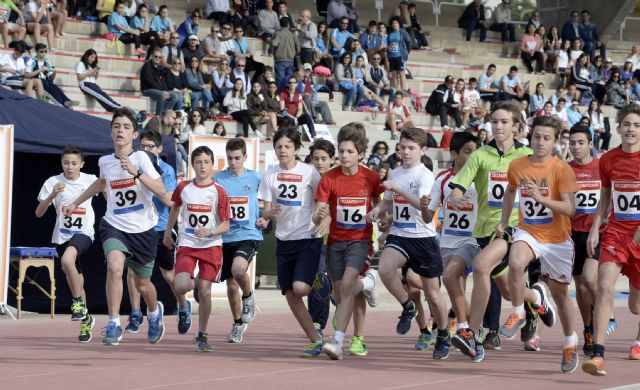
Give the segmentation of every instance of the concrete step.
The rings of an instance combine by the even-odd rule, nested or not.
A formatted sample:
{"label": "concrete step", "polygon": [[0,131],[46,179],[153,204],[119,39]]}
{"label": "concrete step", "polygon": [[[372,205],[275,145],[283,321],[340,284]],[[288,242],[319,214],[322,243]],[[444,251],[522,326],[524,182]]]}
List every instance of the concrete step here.
{"label": "concrete step", "polygon": [[[146,97],[127,94],[110,93],[109,96],[119,103],[136,111],[144,110],[148,112],[152,112],[152,103],[150,99]],[[107,112],[91,97],[87,96],[81,92],[79,88],[66,87],[65,92],[70,99],[78,101],[80,103],[76,108],[76,110],[98,112]]]}

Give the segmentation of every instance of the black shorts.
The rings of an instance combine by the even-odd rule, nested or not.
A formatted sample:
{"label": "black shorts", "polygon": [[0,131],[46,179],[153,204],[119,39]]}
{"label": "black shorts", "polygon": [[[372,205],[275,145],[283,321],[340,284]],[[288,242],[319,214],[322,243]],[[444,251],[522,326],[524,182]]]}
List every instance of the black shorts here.
{"label": "black shorts", "polygon": [[396,71],[400,71],[404,70],[403,61],[401,57],[397,57],[393,58],[388,58],[389,65],[389,69],[391,72]]}
{"label": "black shorts", "polygon": [[419,275],[426,278],[433,278],[440,277],[443,273],[443,269],[439,246],[435,237],[430,237],[410,238],[393,235],[388,235],[384,248],[393,248],[402,254],[407,261],[409,268]]}
{"label": "black shorts", "polygon": [[[492,278],[495,279],[503,275],[508,268],[509,260],[509,253],[512,242],[513,231],[513,227],[508,227],[505,231],[506,236],[505,241],[507,242],[508,248],[507,252],[500,264],[499,264],[492,270],[491,275]],[[487,236],[489,237],[476,238],[476,242],[480,247],[481,250],[488,246],[490,242],[494,239],[494,236]]]}
{"label": "black shorts", "polygon": [[277,239],[276,246],[277,275],[278,283],[283,295],[288,290],[292,289],[294,281],[299,281],[307,284],[311,286],[315,279],[318,269],[321,250],[323,242],[322,238],[313,238],[311,239],[306,239],[287,241]]}
{"label": "black shorts", "polygon": [[249,264],[254,256],[260,241],[250,240],[240,241],[227,243],[223,243],[222,248],[223,258],[221,274],[221,281],[232,278],[232,271],[233,259],[236,257],[243,257]]}
{"label": "black shorts", "polygon": [[84,253],[92,246],[93,240],[89,236],[82,234],[76,234],[66,242],[62,244],[56,245],[56,251],[59,259],[62,259],[64,253],[69,246],[76,248],[77,254],[75,264],[78,273],[82,273],[82,269],[80,261],[80,256]]}
{"label": "black shorts", "polygon": [[[167,248],[163,243],[164,231],[156,231],[157,235],[157,243],[156,264],[161,268],[168,271],[172,271],[175,266],[175,250]],[[175,243],[177,240],[177,233],[173,229],[171,235]]]}
{"label": "black shorts", "polygon": [[593,257],[589,257],[587,253],[587,240],[589,233],[587,232],[572,231],[572,235],[571,236],[574,243],[574,260],[572,274],[574,276],[578,275],[582,275],[584,265],[587,258],[592,258],[598,261],[600,256],[600,245],[597,246],[595,253]]}
{"label": "black shorts", "polygon": [[153,228],[141,233],[129,233],[118,230],[112,226],[103,218],[100,222],[99,229],[103,245],[105,259],[111,250],[118,250],[125,254],[126,258],[125,265],[129,267],[141,278],[150,278],[152,273],[157,251],[157,234]]}

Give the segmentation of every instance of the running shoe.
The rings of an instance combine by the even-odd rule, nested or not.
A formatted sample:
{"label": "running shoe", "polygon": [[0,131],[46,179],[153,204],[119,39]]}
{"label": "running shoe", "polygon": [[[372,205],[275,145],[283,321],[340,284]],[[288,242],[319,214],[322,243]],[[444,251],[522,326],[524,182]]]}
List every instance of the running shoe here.
{"label": "running shoe", "polygon": [[87,318],[81,322],[80,329],[80,334],[78,338],[79,342],[87,343],[91,341],[92,337],[92,330],[95,324],[95,319],[92,315],[87,315]]}
{"label": "running shoe", "polygon": [[196,352],[210,352],[214,349],[208,344],[208,337],[207,333],[199,332],[198,331],[198,335],[194,338],[194,342],[196,345]]}
{"label": "running shoe", "polygon": [[606,375],[604,357],[600,356],[592,356],[591,358],[582,363],[582,369],[583,371],[594,376],[602,376]]}
{"label": "running shoe", "polygon": [[417,315],[417,310],[413,301],[409,301],[409,308],[404,308],[399,318],[396,330],[398,334],[403,335],[407,333],[410,330],[412,321],[414,320]]}
{"label": "running shoe", "polygon": [[527,302],[525,305],[525,316],[526,320],[525,324],[521,329],[521,341],[526,343],[534,337],[537,329],[538,322],[538,318],[537,311]]}
{"label": "running shoe", "polygon": [[577,350],[577,346],[575,344],[574,346],[564,347],[563,350],[563,355],[561,363],[561,371],[564,373],[571,373],[575,371],[578,365],[579,361]]}
{"label": "running shoe", "polygon": [[242,342],[244,333],[246,332],[248,325],[247,323],[243,323],[239,324],[234,322],[230,334],[228,338],[228,342],[231,343],[238,343]]}
{"label": "running shoe", "polygon": [[609,321],[605,335],[605,339],[606,339],[612,335],[616,330],[618,326],[616,321],[614,317],[613,319],[610,319]]}
{"label": "running shoe", "polygon": [[482,361],[484,359],[485,353],[484,347],[479,343],[476,343],[475,356],[471,356],[471,361],[474,363],[478,363]]}
{"label": "running shoe", "polygon": [[361,357],[367,356],[368,352],[366,346],[366,342],[363,336],[353,336],[351,339],[351,344],[349,350],[349,354]]}
{"label": "running shoe", "polygon": [[149,321],[148,328],[148,341],[153,344],[157,343],[162,340],[165,332],[163,317],[164,309],[162,302],[157,301],[158,315],[153,319],[149,319],[149,316],[147,316]]}
{"label": "running shoe", "polygon": [[122,329],[120,325],[116,325],[116,322],[110,321],[106,327],[102,328],[103,344],[107,345],[112,346],[118,345],[122,338]]}
{"label": "running shoe", "polygon": [[318,341],[309,343],[306,349],[302,352],[300,356],[304,358],[311,358],[316,357],[320,355],[322,351],[323,344],[322,339]]}
{"label": "running shoe", "polygon": [[593,353],[593,334],[592,329],[593,328],[589,327],[584,329],[583,334],[584,338],[583,353],[587,356],[591,356]]}
{"label": "running shoe", "polygon": [[499,332],[501,336],[508,340],[512,340],[520,329],[523,328],[526,322],[526,318],[522,317],[516,312],[512,312],[505,323],[500,329]]}
{"label": "running shoe", "polygon": [[541,340],[539,336],[536,335],[528,341],[524,343],[524,349],[527,351],[540,351]]}
{"label": "running shoe", "polygon": [[637,343],[637,342],[632,345],[629,355],[629,359],[632,360],[640,360],[640,344]]}
{"label": "running shoe", "polygon": [[501,348],[501,343],[500,338],[498,332],[494,331],[490,331],[483,340],[482,345],[484,349],[495,350],[500,350]]}
{"label": "running shoe", "polygon": [[431,332],[427,332],[423,333],[421,332],[419,336],[418,340],[414,347],[415,347],[416,350],[427,351],[432,341],[432,334]]}
{"label": "running shoe", "polygon": [[532,305],[537,311],[539,316],[542,321],[546,326],[551,327],[555,324],[556,316],[554,309],[550,303],[548,298],[546,289],[542,283],[538,282],[533,285],[532,289],[538,292],[541,298],[541,302],[540,306]]}
{"label": "running shoe", "polygon": [[254,319],[255,315],[255,295],[253,291],[250,296],[242,299],[242,313],[241,318],[243,323],[249,323]]}
{"label": "running shoe", "polygon": [[125,328],[125,332],[128,333],[136,334],[140,331],[139,330],[143,323],[144,319],[142,312],[138,311],[133,311],[128,318],[128,322]]}
{"label": "running shoe", "polygon": [[473,358],[476,354],[478,342],[477,344],[476,339],[474,332],[469,328],[463,328],[457,330],[456,334],[451,338],[451,343],[464,354]]}
{"label": "running shoe", "polygon": [[336,341],[333,336],[329,342],[323,344],[322,348],[322,352],[328,355],[330,359],[335,360],[343,360],[343,347]]}
{"label": "running shoe", "polygon": [[73,298],[71,306],[71,321],[81,321],[87,319],[88,311],[85,303],[80,299],[78,300]]}
{"label": "running shoe", "polygon": [[447,331],[446,335],[442,336],[438,334],[436,338],[436,342],[434,347],[433,356],[434,359],[443,360],[447,359],[449,355],[449,350],[451,346],[451,339]]}
{"label": "running shoe", "polygon": [[370,278],[373,284],[371,288],[363,290],[363,294],[366,301],[370,307],[377,307],[379,299],[379,294],[377,290],[377,271],[371,270],[365,273],[365,277]]}
{"label": "running shoe", "polygon": [[183,335],[189,332],[191,328],[192,322],[192,305],[190,301],[186,299],[186,305],[187,307],[185,311],[178,309],[178,330],[179,334]]}
{"label": "running shoe", "polygon": [[314,322],[314,327],[316,331],[319,335],[322,340],[323,338],[323,330],[320,323]]}

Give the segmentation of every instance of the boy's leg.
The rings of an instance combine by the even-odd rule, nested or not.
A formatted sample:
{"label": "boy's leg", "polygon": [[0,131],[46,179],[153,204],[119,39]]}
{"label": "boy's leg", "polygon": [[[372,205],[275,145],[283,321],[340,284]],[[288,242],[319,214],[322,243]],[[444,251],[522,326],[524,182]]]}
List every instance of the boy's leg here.
{"label": "boy's leg", "polygon": [[111,250],[107,255],[107,270],[106,291],[109,319],[117,318],[119,322],[119,312],[123,291],[122,279],[125,260],[125,254],[118,250]]}
{"label": "boy's leg", "polygon": [[138,333],[139,329],[143,322],[143,315],[141,311],[141,303],[140,305],[141,296],[137,289],[135,285],[134,277],[134,273],[132,269],[127,269],[127,282],[128,292],[131,308],[131,314],[129,315],[128,322],[125,328],[125,333]]}
{"label": "boy's leg", "polygon": [[138,291],[142,297],[145,301],[149,313],[154,313],[158,310],[157,292],[155,287],[151,281],[149,277],[142,277],[134,273],[134,280],[135,286]]}
{"label": "boy's leg", "polygon": [[610,262],[599,263],[598,272],[598,289],[595,302],[593,323],[594,327],[594,353],[598,353],[595,349],[595,343],[603,347],[605,343],[605,336],[613,306],[615,290],[615,285],[622,268],[622,264]]}
{"label": "boy's leg", "polygon": [[311,286],[303,282],[295,281],[293,284],[293,288],[285,291],[285,297],[292,313],[298,322],[307,337],[311,341],[318,341],[319,336],[314,326],[308,311],[303,301],[303,297],[309,294]]}
{"label": "boy's leg", "polygon": [[84,292],[82,274],[77,270],[76,264],[79,255],[76,247],[68,245],[66,248],[62,256],[61,261],[62,268],[64,272],[73,298],[78,298],[83,297]]}
{"label": "boy's leg", "polygon": [[573,317],[574,306],[568,292],[568,284],[559,283],[549,278],[549,286],[554,300],[557,306],[557,311],[562,325],[564,338],[562,343],[563,349],[563,356],[561,364],[561,371],[565,373],[573,372],[577,368],[579,360],[577,350],[578,339],[574,330]]}
{"label": "boy's leg", "polygon": [[227,289],[227,295],[229,303],[231,314],[234,321],[241,321],[242,312],[241,301],[241,297],[240,288],[237,282],[232,278],[226,279]]}
{"label": "boy's leg", "polygon": [[353,312],[353,335],[356,337],[364,337],[364,330],[367,304],[363,294],[359,293],[354,297]]}
{"label": "boy's leg", "polygon": [[212,282],[210,281],[199,278],[198,281],[199,307],[199,333],[207,333],[207,328],[209,317],[211,313],[212,304],[211,301],[211,288]]}
{"label": "boy's leg", "polygon": [[360,271],[351,267],[346,267],[342,279],[336,282],[336,286],[339,286],[340,294],[340,309],[338,312],[337,324],[338,322],[337,330],[343,333],[346,332],[354,307],[354,296],[362,292],[363,288],[363,284],[359,279],[359,275]]}
{"label": "boy's leg", "polygon": [[447,331],[448,322],[447,315],[446,305],[440,290],[440,284],[439,277],[430,278],[422,277],[422,281],[426,299],[432,311],[432,313],[438,325],[438,331]]}
{"label": "boy's leg", "polygon": [[465,262],[459,257],[453,256],[447,265],[443,275],[444,284],[447,290],[453,309],[456,314],[457,328],[468,328],[467,317],[468,304],[461,282],[464,278],[463,276],[466,268]]}
{"label": "boy's leg", "polygon": [[471,311],[469,321],[471,330],[477,331],[482,325],[482,320],[489,300],[491,288],[490,279],[492,270],[499,265],[508,251],[508,246],[506,241],[502,239],[494,239],[473,259],[473,288],[471,296]]}
{"label": "boy's leg", "polygon": [[408,295],[397,272],[406,262],[406,258],[397,250],[392,248],[385,248],[381,256],[378,272],[383,283],[387,289],[396,299],[399,303],[404,304],[409,300]]}

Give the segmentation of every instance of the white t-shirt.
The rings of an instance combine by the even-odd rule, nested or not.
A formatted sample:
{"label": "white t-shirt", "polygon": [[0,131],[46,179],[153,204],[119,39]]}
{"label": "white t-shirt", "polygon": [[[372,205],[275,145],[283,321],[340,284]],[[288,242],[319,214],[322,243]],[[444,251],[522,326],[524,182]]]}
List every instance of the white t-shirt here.
{"label": "white t-shirt", "polygon": [[[39,23],[39,21],[37,21],[33,18],[32,13],[38,14],[42,11],[42,7],[38,8],[36,1],[31,1],[24,5],[22,11],[25,23]],[[44,15],[42,16],[46,17],[46,9]]]}
{"label": "white t-shirt", "polygon": [[272,167],[264,174],[259,187],[258,196],[260,200],[271,202],[280,206],[281,210],[276,219],[277,225],[275,235],[279,240],[288,241],[314,238],[314,225],[312,218],[314,211],[314,197],[320,179],[320,175],[313,166],[298,162],[292,170],[284,170],[278,165]]}
{"label": "white t-shirt", "polygon": [[566,108],[564,108],[560,111],[557,111],[555,106],[552,110],[552,115],[554,115],[558,117],[561,121],[568,122],[568,118],[566,110]]}
{"label": "white t-shirt", "polygon": [[[134,179],[130,173],[122,169],[120,161],[113,153],[99,158],[100,177],[106,180],[107,198],[107,208],[104,218],[110,225],[119,230],[129,233],[142,233],[154,228],[158,222],[158,215],[152,201],[153,195],[152,191],[145,186],[138,180]],[[161,177],[154,167],[148,155],[142,151],[136,151],[129,156],[130,162],[153,180]]]}
{"label": "white t-shirt", "polygon": [[481,99],[480,94],[476,89],[465,89],[464,92],[463,96],[463,100],[465,103],[465,107],[474,108],[474,109],[478,107],[478,103]]}
{"label": "white t-shirt", "polygon": [[449,198],[452,191],[448,184],[455,175],[455,172],[450,168],[439,173],[435,180],[431,193],[431,201],[428,208],[435,212],[441,204],[444,218],[441,234],[440,243],[440,248],[459,248],[466,244],[475,244],[476,242],[472,235],[473,229],[475,225],[477,214],[477,194],[475,190],[475,186],[472,184],[465,194],[469,201],[464,209],[456,210],[450,205]]}
{"label": "white t-shirt", "polygon": [[[84,74],[92,70],[93,68],[89,66],[87,66],[81,61],[80,60],[76,66],[76,74]],[[85,82],[96,83],[96,80],[94,76],[89,76],[91,77],[86,77],[86,78],[79,82],[81,84]]]}
{"label": "white t-shirt", "polygon": [[[391,191],[385,191],[384,195],[384,199],[393,202],[392,210],[393,222],[390,230],[390,234],[403,237],[415,238],[428,237],[435,237],[436,233],[432,223],[425,223],[422,218],[420,210],[413,207],[401,196]],[[418,197],[430,194],[432,188],[434,183],[434,174],[423,165],[425,164],[420,164],[412,168],[399,167],[392,170],[389,175],[389,180],[393,181],[395,186],[403,191]]]}
{"label": "white t-shirt", "polygon": [[65,187],[63,191],[57,194],[52,203],[55,209],[57,216],[51,242],[58,245],[66,242],[77,234],[83,234],[89,236],[93,241],[94,235],[94,228],[95,218],[90,199],[78,206],[71,216],[67,217],[61,212],[61,207],[72,203],[93,183],[98,179],[94,174],[86,174],[81,172],[79,178],[72,180],[66,178],[63,173],[51,177],[45,181],[38,195],[38,201],[42,201],[48,198],[53,191],[54,186],[60,182],[64,183]]}
{"label": "white t-shirt", "polygon": [[11,72],[4,72],[0,74],[0,81],[4,82],[6,79],[8,77],[20,74],[21,70],[26,68],[25,60],[24,62],[23,57],[18,58],[17,60],[13,57],[13,53],[8,53],[1,57],[0,58],[0,67],[7,69],[11,69]]}

